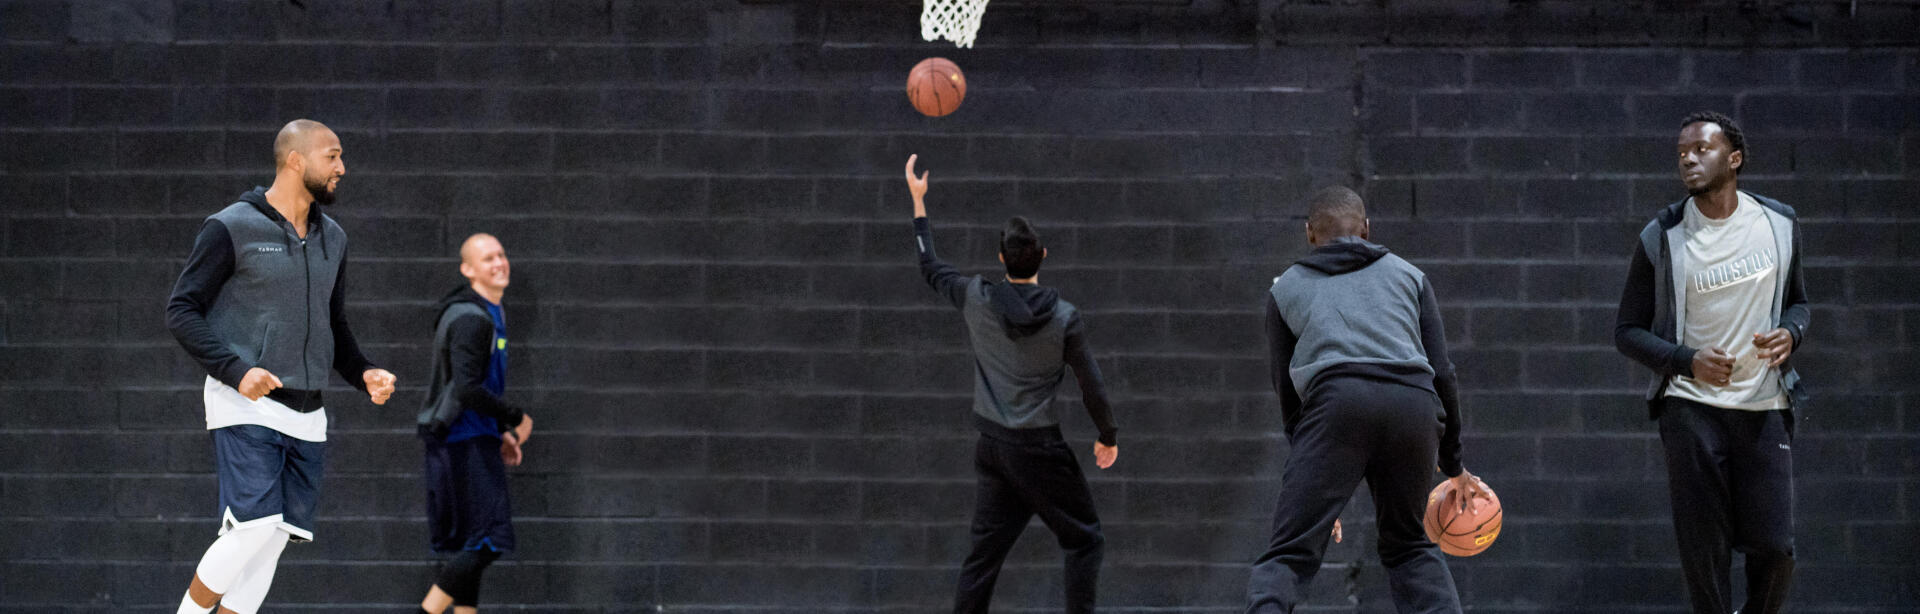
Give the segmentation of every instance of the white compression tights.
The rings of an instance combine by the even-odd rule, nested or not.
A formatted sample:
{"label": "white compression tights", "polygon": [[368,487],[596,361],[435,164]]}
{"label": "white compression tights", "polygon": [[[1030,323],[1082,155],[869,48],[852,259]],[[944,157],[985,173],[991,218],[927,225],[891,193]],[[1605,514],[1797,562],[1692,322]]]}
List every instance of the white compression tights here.
{"label": "white compression tights", "polygon": [[[291,535],[275,525],[261,525],[230,531],[216,540],[208,549],[196,569],[196,575],[209,590],[222,595],[220,605],[239,614],[254,614],[263,602],[277,567],[277,562]],[[197,607],[190,597],[183,601],[179,614],[205,614],[209,609]]]}

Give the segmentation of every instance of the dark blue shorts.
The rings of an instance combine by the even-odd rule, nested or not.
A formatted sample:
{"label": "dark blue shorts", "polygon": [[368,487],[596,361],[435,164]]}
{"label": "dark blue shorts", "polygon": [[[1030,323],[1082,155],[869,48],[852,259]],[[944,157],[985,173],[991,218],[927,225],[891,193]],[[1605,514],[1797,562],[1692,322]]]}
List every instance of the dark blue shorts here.
{"label": "dark blue shorts", "polygon": [[429,434],[422,436],[425,452],[424,474],[427,490],[427,513],[431,547],[434,551],[445,553],[468,550],[511,551],[515,546],[506,472],[500,453],[500,440],[492,437],[479,437],[448,443]]}
{"label": "dark blue shorts", "polygon": [[301,440],[260,425],[236,425],[213,430],[222,524],[220,533],[260,524],[277,524],[293,536],[293,541],[310,541],[313,537],[314,518],[322,478],[325,443]]}

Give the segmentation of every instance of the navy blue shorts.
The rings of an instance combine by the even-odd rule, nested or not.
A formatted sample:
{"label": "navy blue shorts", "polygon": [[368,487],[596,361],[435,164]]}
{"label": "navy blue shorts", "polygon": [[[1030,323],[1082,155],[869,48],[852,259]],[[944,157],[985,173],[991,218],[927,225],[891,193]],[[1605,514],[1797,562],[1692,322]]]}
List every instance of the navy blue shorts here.
{"label": "navy blue shorts", "polygon": [[301,440],[260,425],[236,425],[213,430],[222,524],[220,533],[261,524],[276,524],[291,534],[293,541],[312,541],[314,519],[323,471],[325,443]]}
{"label": "navy blue shorts", "polygon": [[506,470],[500,454],[500,440],[492,437],[477,437],[450,443],[429,434],[422,436],[425,453],[424,475],[427,489],[427,513],[431,547],[435,552],[448,553],[468,550],[509,551],[515,547]]}

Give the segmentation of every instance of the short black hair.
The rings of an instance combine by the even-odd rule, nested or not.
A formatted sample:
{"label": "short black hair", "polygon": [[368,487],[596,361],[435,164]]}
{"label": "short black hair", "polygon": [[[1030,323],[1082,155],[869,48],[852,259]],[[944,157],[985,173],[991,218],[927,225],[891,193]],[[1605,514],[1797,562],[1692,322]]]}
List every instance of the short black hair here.
{"label": "short black hair", "polygon": [[1742,152],[1743,160],[1741,166],[1734,169],[1736,175],[1745,167],[1749,156],[1746,152],[1743,130],[1729,117],[1721,113],[1709,110],[1703,110],[1690,113],[1679,127],[1683,129],[1696,123],[1713,123],[1719,126],[1723,134],[1728,140],[1733,151]]}
{"label": "short black hair", "polygon": [[1328,236],[1358,235],[1366,219],[1364,204],[1360,196],[1352,190],[1343,186],[1330,186],[1317,191],[1310,197],[1308,205],[1308,223]]}
{"label": "short black hair", "polygon": [[1008,220],[1000,236],[1000,254],[1004,260],[1007,276],[1013,279],[1024,279],[1034,277],[1039,270],[1044,256],[1044,248],[1039,235],[1028,219],[1016,215]]}

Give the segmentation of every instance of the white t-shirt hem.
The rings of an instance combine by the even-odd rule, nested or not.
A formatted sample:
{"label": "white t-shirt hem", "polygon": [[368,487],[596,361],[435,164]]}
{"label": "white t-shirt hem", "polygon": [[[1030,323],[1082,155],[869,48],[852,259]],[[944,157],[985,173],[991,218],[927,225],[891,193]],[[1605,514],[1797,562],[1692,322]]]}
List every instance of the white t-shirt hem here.
{"label": "white t-shirt hem", "polygon": [[248,400],[235,389],[209,376],[204,389],[207,429],[211,430],[238,425],[256,425],[270,428],[287,436],[306,441],[325,442],[328,419],[324,407],[303,414],[265,396],[257,401]]}

